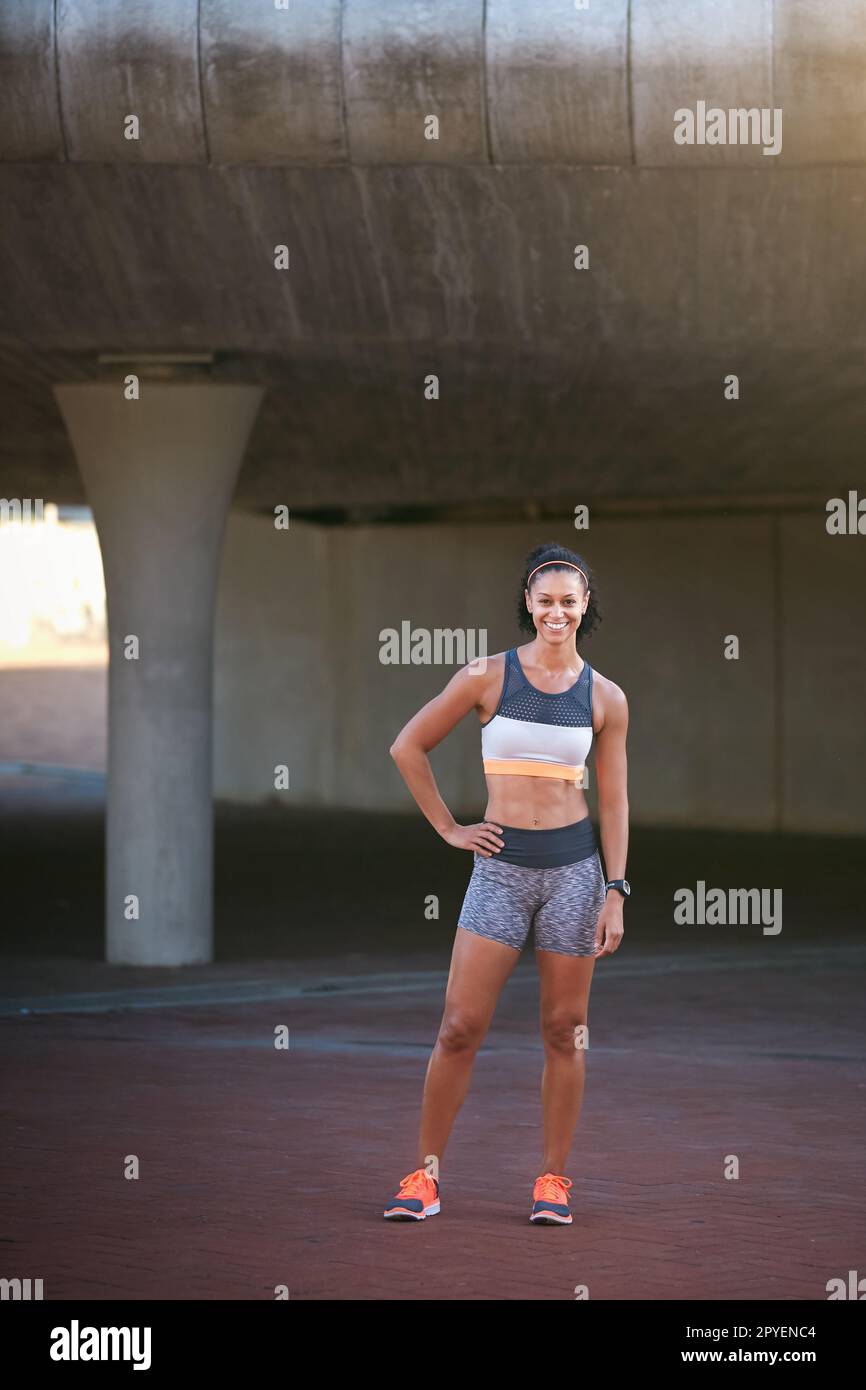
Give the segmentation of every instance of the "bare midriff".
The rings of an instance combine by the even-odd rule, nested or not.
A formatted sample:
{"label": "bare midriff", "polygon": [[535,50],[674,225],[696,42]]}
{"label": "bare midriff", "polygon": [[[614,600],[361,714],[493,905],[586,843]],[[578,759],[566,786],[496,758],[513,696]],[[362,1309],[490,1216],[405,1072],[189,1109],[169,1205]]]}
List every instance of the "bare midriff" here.
{"label": "bare midriff", "polygon": [[521,775],[493,774],[486,776],[488,799],[484,819],[498,825],[524,829],[552,829],[572,824],[585,818],[589,814],[585,793],[565,779]]}

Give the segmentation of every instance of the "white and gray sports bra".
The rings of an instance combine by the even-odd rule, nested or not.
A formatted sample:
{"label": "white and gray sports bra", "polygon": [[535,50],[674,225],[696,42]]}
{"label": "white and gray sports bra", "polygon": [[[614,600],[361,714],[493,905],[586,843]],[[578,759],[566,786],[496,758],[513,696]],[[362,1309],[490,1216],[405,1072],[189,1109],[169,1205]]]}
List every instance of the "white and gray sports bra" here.
{"label": "white and gray sports bra", "polygon": [[585,766],[592,742],[592,669],[586,660],[578,680],[566,692],[550,693],[539,690],[527,680],[516,651],[513,647],[506,654],[504,681],[499,703],[493,716],[481,726],[482,754],[485,774],[545,776],[564,778],[580,786],[585,783]]}

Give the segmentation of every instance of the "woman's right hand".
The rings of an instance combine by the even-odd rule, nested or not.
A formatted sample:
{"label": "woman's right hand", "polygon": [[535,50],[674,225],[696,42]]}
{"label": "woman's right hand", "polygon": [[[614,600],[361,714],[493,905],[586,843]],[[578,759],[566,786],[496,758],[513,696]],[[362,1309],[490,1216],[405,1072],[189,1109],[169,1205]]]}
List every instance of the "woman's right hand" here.
{"label": "woman's right hand", "polygon": [[443,836],[446,842],[454,847],[477,852],[484,857],[491,857],[504,847],[504,840],[499,838],[502,834],[502,828],[490,822],[486,821],[466,826],[457,824]]}

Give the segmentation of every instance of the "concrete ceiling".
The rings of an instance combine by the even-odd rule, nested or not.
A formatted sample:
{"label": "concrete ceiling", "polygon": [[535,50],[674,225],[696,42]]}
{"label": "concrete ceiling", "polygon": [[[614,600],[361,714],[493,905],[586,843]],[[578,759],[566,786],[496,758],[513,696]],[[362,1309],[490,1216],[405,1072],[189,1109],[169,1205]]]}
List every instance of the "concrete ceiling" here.
{"label": "concrete ceiling", "polygon": [[[866,112],[866,4],[849,4],[845,21],[797,1],[768,3],[716,4],[593,4],[587,12],[551,3],[291,2],[294,31],[266,8],[240,20],[229,3],[1,2],[0,15],[2,257],[0,261],[0,495],[86,500],[50,386],[107,375],[100,353],[214,352],[213,380],[263,380],[268,388],[237,489],[240,506],[379,509],[560,499],[835,495],[860,479],[866,422]],[[712,103],[783,107],[786,142],[777,158],[750,147],[675,146],[671,112],[705,97]],[[439,112],[447,142],[426,141],[420,132],[427,112]],[[142,115],[142,140],[130,143],[117,131],[126,113]],[[740,400],[724,400],[723,378],[739,376]],[[440,400],[424,400],[424,377],[439,376]],[[573,268],[574,245],[589,246],[589,269]],[[274,246],[289,247],[289,270],[274,269]]]}

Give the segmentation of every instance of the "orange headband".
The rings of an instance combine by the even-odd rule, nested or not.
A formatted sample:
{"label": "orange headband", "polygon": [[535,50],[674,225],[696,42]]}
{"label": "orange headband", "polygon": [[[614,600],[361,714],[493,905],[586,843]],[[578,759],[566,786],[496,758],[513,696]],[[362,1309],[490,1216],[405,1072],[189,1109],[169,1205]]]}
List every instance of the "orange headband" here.
{"label": "orange headband", "polygon": [[554,565],[574,568],[581,574],[584,579],[587,590],[589,590],[588,578],[582,569],[573,563],[559,560],[549,560],[536,567],[528,576],[525,587],[528,590],[532,577],[541,569],[547,566]]}

